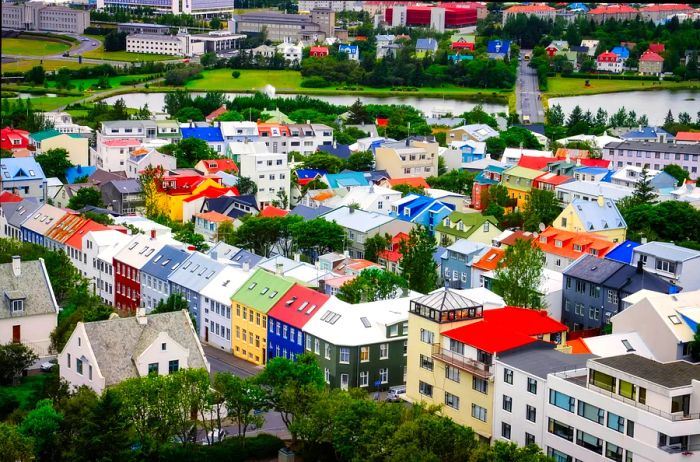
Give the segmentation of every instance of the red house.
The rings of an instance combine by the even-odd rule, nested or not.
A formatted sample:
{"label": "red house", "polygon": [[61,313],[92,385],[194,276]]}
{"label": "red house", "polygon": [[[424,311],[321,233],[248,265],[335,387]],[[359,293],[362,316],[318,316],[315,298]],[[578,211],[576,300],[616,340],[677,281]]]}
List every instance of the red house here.
{"label": "red house", "polygon": [[28,140],[29,132],[27,131],[7,127],[0,130],[0,148],[8,150],[19,148],[28,148]]}
{"label": "red house", "polygon": [[648,50],[653,52],[656,53],[661,53],[665,51],[665,45],[662,43],[651,43],[649,46]]}
{"label": "red house", "polygon": [[399,273],[399,261],[401,260],[402,256],[400,249],[401,242],[408,239],[409,235],[403,232],[401,232],[392,237],[390,245],[386,249],[382,250],[378,253],[378,262],[387,270],[395,273]]}
{"label": "red house", "polygon": [[455,50],[465,50],[474,51],[475,47],[475,43],[473,42],[459,41],[455,42],[452,42],[451,47]]}
{"label": "red house", "polygon": [[329,55],[329,51],[328,47],[316,46],[314,46],[310,48],[310,56],[313,57],[325,57]]}

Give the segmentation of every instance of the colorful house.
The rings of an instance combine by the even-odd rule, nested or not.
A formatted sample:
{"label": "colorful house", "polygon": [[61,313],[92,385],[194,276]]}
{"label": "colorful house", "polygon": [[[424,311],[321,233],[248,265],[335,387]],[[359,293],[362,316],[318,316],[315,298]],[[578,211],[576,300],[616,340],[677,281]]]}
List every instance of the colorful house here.
{"label": "colorful house", "polygon": [[554,221],[553,226],[559,229],[575,232],[584,232],[595,233],[607,238],[616,243],[623,242],[625,239],[627,226],[623,217],[613,200],[607,199],[600,195],[596,201],[587,201],[580,199],[574,199],[560,214]]}
{"label": "colorful house", "polygon": [[39,163],[32,157],[24,158],[4,158],[0,159],[0,186],[3,191],[8,191],[18,195],[23,198],[34,198],[43,203],[47,198],[47,180],[43,171]]}
{"label": "colorful house", "polygon": [[293,360],[304,352],[305,336],[303,329],[307,322],[319,312],[324,303],[329,300],[329,296],[299,284],[294,284],[290,290],[271,308],[268,314],[267,354],[269,359],[281,357]]}
{"label": "colorful house", "polygon": [[213,175],[222,172],[238,174],[239,170],[238,167],[232,159],[222,158],[222,159],[200,160],[193,168],[204,175]]}
{"label": "colorful house", "polygon": [[339,53],[346,53],[348,56],[348,60],[359,61],[359,57],[360,51],[358,45],[340,44],[339,49]]}
{"label": "colorful house", "polygon": [[68,160],[75,165],[89,165],[89,139],[75,133],[69,134],[62,133],[53,129],[33,133],[29,135],[29,143],[34,146],[36,155],[44,153],[52,149],[65,149],[68,153]]}
{"label": "colorful house", "polygon": [[416,57],[422,58],[435,53],[438,49],[438,45],[437,41],[433,38],[419,38],[417,40],[415,49],[416,51]]}
{"label": "colorful house", "polygon": [[602,235],[588,232],[573,232],[554,228],[550,226],[542,232],[533,241],[543,252],[545,256],[545,267],[551,270],[561,272],[572,263],[582,256],[588,254],[601,258],[605,257],[609,251],[613,250],[618,245]]}
{"label": "colorful house", "polygon": [[392,210],[390,215],[398,218],[401,220],[424,226],[432,233],[437,225],[441,223],[444,218],[454,211],[455,207],[453,204],[445,203],[433,198],[411,193],[405,197],[396,201],[392,205]]}
{"label": "colorful house", "polygon": [[174,221],[182,222],[183,218],[183,205],[184,201],[202,192],[208,188],[224,188],[219,177],[205,177],[197,175],[175,175],[173,176],[165,176],[157,183],[155,193],[152,197],[153,204],[146,203],[147,208],[153,205],[161,212],[166,214]]}
{"label": "colorful house", "polygon": [[490,40],[487,44],[487,54],[490,59],[498,59],[502,60],[508,58],[510,51],[510,40]]}
{"label": "colorful house", "polygon": [[480,242],[486,244],[490,244],[493,238],[502,232],[498,227],[498,222],[494,216],[484,216],[478,213],[471,213],[453,212],[443,219],[441,224],[437,225],[435,229],[435,235],[437,242],[441,245],[451,245],[460,239],[464,239],[475,242]]}
{"label": "colorful house", "polygon": [[229,223],[233,224],[234,220],[233,218],[214,211],[204,212],[195,214],[195,232],[204,236],[204,238],[214,242],[217,238],[219,226],[225,223]]}
{"label": "colorful house", "polygon": [[197,138],[206,142],[217,154],[222,155],[225,151],[225,142],[220,127],[190,127],[190,128],[181,128],[182,139],[193,138]]}
{"label": "colorful house", "polygon": [[378,254],[378,263],[383,266],[385,270],[398,274],[400,271],[399,263],[402,257],[401,249],[401,243],[410,237],[407,233],[400,232],[393,236],[387,248],[382,250]]}
{"label": "colorful house", "polygon": [[232,337],[232,351],[235,357],[260,365],[267,363],[267,349],[268,313],[277,303],[285,297],[287,292],[293,287],[294,283],[261,269],[257,269],[253,274],[232,297],[232,330],[236,332]]}
{"label": "colorful house", "polygon": [[502,174],[506,169],[506,167],[495,165],[488,165],[475,177],[472,190],[471,199],[471,207],[477,210],[482,210],[483,208],[482,197],[492,185],[501,183]]}
{"label": "colorful house", "polygon": [[516,206],[518,210],[523,210],[527,201],[535,179],[541,176],[543,172],[539,170],[517,166],[515,166],[508,169],[503,172],[503,185],[507,188],[509,196],[516,201]]}
{"label": "colorful house", "polygon": [[461,41],[454,41],[456,42],[452,42],[451,47],[453,50],[457,50],[474,51],[475,49],[475,43],[473,42]]}
{"label": "colorful house", "polygon": [[329,55],[329,51],[328,47],[320,46],[314,46],[310,48],[310,53],[308,54],[312,57],[325,57]]}
{"label": "colorful house", "polygon": [[621,73],[623,70],[623,61],[615,52],[607,51],[602,53],[597,57],[596,62],[596,69],[599,71],[604,72]]}
{"label": "colorful house", "polygon": [[30,133],[28,131],[16,129],[9,127],[0,129],[0,148],[6,150],[21,149],[19,148],[26,149],[28,146],[28,138]]}

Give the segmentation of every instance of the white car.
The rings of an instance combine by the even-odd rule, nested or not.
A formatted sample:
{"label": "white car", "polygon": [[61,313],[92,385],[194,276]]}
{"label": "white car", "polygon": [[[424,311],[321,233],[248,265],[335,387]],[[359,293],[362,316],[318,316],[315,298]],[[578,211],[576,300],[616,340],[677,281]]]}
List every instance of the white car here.
{"label": "white car", "polygon": [[55,365],[55,363],[48,361],[43,363],[40,366],[40,370],[44,372],[50,372]]}

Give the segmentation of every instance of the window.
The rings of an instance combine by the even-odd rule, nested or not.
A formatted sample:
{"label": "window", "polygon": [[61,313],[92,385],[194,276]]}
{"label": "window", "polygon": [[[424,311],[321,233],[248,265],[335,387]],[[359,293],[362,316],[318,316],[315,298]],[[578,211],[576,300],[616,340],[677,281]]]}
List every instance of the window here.
{"label": "window", "polygon": [[[589,373],[589,383],[595,386],[610,392],[614,392],[616,388],[616,378],[611,376],[595,370],[591,369]],[[640,394],[640,401],[641,399],[641,392]]]}
{"label": "window", "polygon": [[420,367],[424,369],[432,371],[433,369],[433,361],[431,357],[427,356],[425,356],[421,354],[420,357]]}
{"label": "window", "polygon": [[92,380],[92,373],[93,369],[91,365],[89,365],[88,368],[89,376],[89,380],[93,381]]}
{"label": "window", "polygon": [[526,405],[526,418],[527,420],[532,422],[536,422],[536,408],[532,406],[528,405]]}
{"label": "window", "polygon": [[328,384],[330,384],[330,370],[327,368],[325,368],[324,372],[325,382]]}
{"label": "window", "polygon": [[487,394],[488,390],[488,381],[477,377],[473,377],[473,381],[472,385],[473,389],[485,394]]}
{"label": "window", "polygon": [[476,419],[485,422],[487,421],[487,409],[484,408],[473,403],[472,402],[471,411],[471,416]]}
{"label": "window", "polygon": [[315,339],[314,342],[314,353],[318,355],[320,355],[320,343],[319,339]]}
{"label": "window", "polygon": [[537,382],[536,380],[532,378],[528,378],[527,381],[527,391],[533,394],[537,394]]}
{"label": "window", "polygon": [[389,368],[382,368],[380,369],[379,370],[379,375],[381,383],[384,384],[388,383]]}
{"label": "window", "polygon": [[151,363],[149,364],[148,365],[148,374],[156,374],[156,376],[159,372],[159,363]]}
{"label": "window", "polygon": [[305,343],[306,343],[305,347],[307,351],[311,351],[311,341],[312,339],[307,334]]}
{"label": "window", "polygon": [[13,300],[12,303],[12,311],[14,312],[18,312],[23,311],[23,306],[24,300]]}
{"label": "window", "polygon": [[69,352],[67,355],[67,367],[70,368],[71,366],[71,355]]}
{"label": "window", "polygon": [[624,432],[624,427],[625,419],[622,417],[612,413],[613,412],[608,412],[607,417],[607,427],[619,432],[622,433]]}
{"label": "window", "polygon": [[638,400],[640,404],[645,404],[646,402],[646,389],[642,387],[639,387],[638,393],[639,391],[639,400]]}
{"label": "window", "polygon": [[382,343],[384,344],[380,344],[380,359],[388,359],[389,357],[389,347],[388,343]]}
{"label": "window", "polygon": [[512,412],[512,400],[511,396],[503,395],[502,400],[502,409],[508,412]]}
{"label": "window", "polygon": [[506,439],[510,440],[511,436],[511,425],[507,423],[503,422],[502,423],[501,436]]}
{"label": "window", "polygon": [[340,350],[339,358],[339,362],[343,364],[347,364],[349,363],[350,355],[350,349],[347,347],[341,347]]}
{"label": "window", "polygon": [[608,303],[617,305],[618,303],[618,296],[616,291],[612,290],[608,290],[607,293],[607,299]]}
{"label": "window", "polygon": [[368,362],[369,360],[369,355],[370,347],[368,346],[363,346],[361,347],[360,348],[360,361],[363,362]]}
{"label": "window", "polygon": [[632,421],[628,420],[627,423],[627,433],[626,431],[627,436],[632,437],[634,437],[634,421]]}
{"label": "window", "polygon": [[330,359],[331,355],[331,349],[330,344],[326,343],[325,345],[324,352],[324,356],[326,359]]}
{"label": "window", "polygon": [[504,382],[505,382],[512,385],[513,383],[513,371],[509,369],[505,368],[507,369],[504,369]]}
{"label": "window", "polygon": [[589,404],[585,402],[579,400],[578,409],[578,415],[602,425],[604,422],[604,416],[605,412],[604,409]]}
{"label": "window", "polygon": [[553,434],[569,441],[573,441],[574,429],[570,426],[551,418],[550,418],[548,422],[548,431]]}
{"label": "window", "polygon": [[555,462],[572,462],[573,460],[574,459],[570,456],[562,452],[548,446],[547,451],[547,455],[555,460]]}
{"label": "window", "polygon": [[389,327],[389,337],[399,336],[398,335],[398,324],[396,324]]}
{"label": "window", "polygon": [[433,386],[429,384],[422,381],[419,381],[419,393],[426,396],[431,397],[432,397],[433,391]]}
{"label": "window", "polygon": [[657,270],[663,271],[669,273],[675,273],[675,263],[666,260],[662,260],[658,259],[657,258],[655,266]]}
{"label": "window", "polygon": [[170,361],[169,362],[169,374],[171,374],[177,372],[179,369],[179,360],[172,360]]}
{"label": "window", "polygon": [[527,432],[525,434],[525,443],[526,445],[535,444],[535,437],[534,435]]}
{"label": "window", "polygon": [[623,380],[619,380],[619,395],[632,400],[636,400],[636,387],[635,385]]}
{"label": "window", "polygon": [[368,386],[369,378],[369,372],[367,371],[361,371],[360,374],[360,382],[359,386],[362,387],[366,387]]}
{"label": "window", "polygon": [[76,372],[81,375],[83,375],[83,361],[80,359],[76,359]]}
{"label": "window", "polygon": [[571,397],[567,395],[554,390],[550,389],[550,393],[549,402],[554,405],[560,408],[568,411],[573,413],[575,406],[575,398]]}
{"label": "window", "polygon": [[458,383],[460,382],[460,373],[459,369],[453,366],[451,366],[447,365],[445,370],[446,372],[446,378]]}
{"label": "window", "polygon": [[596,453],[602,454],[603,448],[603,440],[585,432],[578,430],[576,432],[576,444]]}
{"label": "window", "polygon": [[620,447],[609,442],[606,442],[606,450],[605,457],[618,462],[622,462],[623,454],[623,449]]}
{"label": "window", "polygon": [[428,343],[432,345],[434,342],[434,333],[430,331],[421,328],[420,333],[420,337],[422,342]]}

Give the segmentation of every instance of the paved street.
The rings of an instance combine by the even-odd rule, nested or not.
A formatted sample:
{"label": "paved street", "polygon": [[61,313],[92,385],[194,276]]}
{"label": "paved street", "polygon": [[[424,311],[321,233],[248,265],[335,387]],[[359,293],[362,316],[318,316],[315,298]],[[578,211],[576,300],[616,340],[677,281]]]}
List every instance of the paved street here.
{"label": "paved street", "polygon": [[218,372],[228,372],[241,377],[247,377],[258,374],[262,371],[262,367],[256,366],[234,357],[232,354],[205,344],[202,345],[205,354],[211,366],[211,374]]}
{"label": "paved street", "polygon": [[523,59],[520,63],[518,68],[516,88],[516,107],[522,123],[523,121],[523,116],[529,116],[530,123],[544,123],[544,111],[541,99],[536,71],[528,66],[528,62],[524,61],[524,54],[531,53],[531,50],[522,50],[520,55]]}

